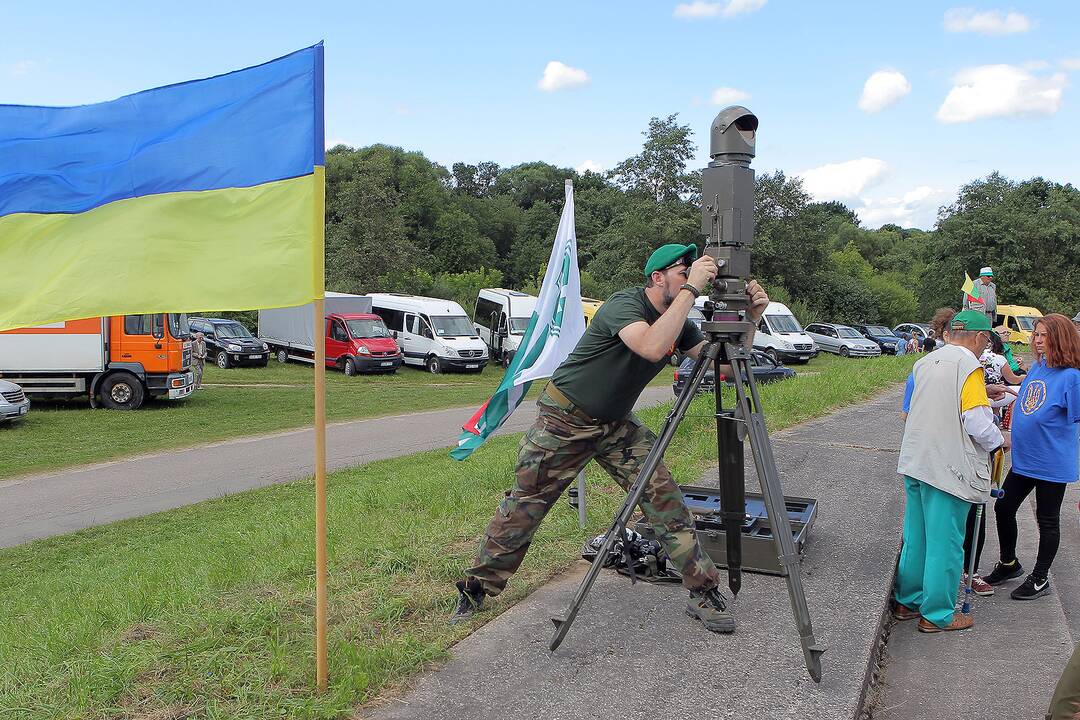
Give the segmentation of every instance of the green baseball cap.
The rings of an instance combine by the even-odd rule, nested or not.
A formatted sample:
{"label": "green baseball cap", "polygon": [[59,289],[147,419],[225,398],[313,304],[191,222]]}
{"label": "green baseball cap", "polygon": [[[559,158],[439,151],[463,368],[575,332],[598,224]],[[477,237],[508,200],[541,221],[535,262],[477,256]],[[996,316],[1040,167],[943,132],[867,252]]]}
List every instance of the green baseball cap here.
{"label": "green baseball cap", "polygon": [[966,310],[956,314],[950,323],[950,328],[954,330],[975,331],[989,331],[992,329],[989,319],[984,313],[973,310]]}
{"label": "green baseball cap", "polygon": [[683,245],[673,243],[664,245],[653,252],[646,263],[644,274],[647,279],[653,271],[663,270],[673,265],[681,259],[688,265],[698,258],[698,250],[696,245],[692,243]]}

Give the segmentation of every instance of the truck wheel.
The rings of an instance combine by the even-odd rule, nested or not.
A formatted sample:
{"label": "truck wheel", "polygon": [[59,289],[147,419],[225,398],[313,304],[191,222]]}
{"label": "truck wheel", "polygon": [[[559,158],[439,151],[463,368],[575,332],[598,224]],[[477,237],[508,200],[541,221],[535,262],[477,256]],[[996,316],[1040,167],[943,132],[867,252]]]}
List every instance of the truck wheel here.
{"label": "truck wheel", "polygon": [[774,365],[780,365],[781,363],[779,356],[776,350],[771,348],[766,351],[766,355],[771,359]]}
{"label": "truck wheel", "polygon": [[284,364],[288,362],[288,352],[283,348],[276,351],[276,357],[279,363]]}
{"label": "truck wheel", "polygon": [[109,409],[118,410],[135,410],[142,406],[145,394],[142,382],[132,374],[124,372],[119,372],[107,377],[102,383],[100,393],[102,405]]}
{"label": "truck wheel", "polygon": [[503,368],[507,368],[511,365],[512,358],[511,354],[507,352],[503,352],[500,363]]}
{"label": "truck wheel", "polygon": [[438,374],[442,373],[441,360],[436,356],[430,356],[427,361],[426,366],[429,372],[433,374]]}
{"label": "truck wheel", "polygon": [[227,369],[230,367],[230,363],[228,355],[225,351],[219,351],[216,355],[216,364],[219,368],[223,369]]}
{"label": "truck wheel", "polygon": [[358,373],[356,366],[352,358],[346,358],[343,365],[344,375],[351,377],[357,375]]}

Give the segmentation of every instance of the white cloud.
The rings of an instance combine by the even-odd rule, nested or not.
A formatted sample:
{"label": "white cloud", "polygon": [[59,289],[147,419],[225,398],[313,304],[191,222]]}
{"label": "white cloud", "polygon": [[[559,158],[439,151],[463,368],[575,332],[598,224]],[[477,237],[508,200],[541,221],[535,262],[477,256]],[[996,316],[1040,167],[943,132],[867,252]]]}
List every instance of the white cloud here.
{"label": "white cloud", "polygon": [[937,113],[938,120],[944,123],[963,123],[985,118],[996,117],[1042,115],[1053,115],[1060,109],[1064,86],[1067,82],[1065,73],[1057,73],[1048,77],[1040,78],[1016,66],[1002,64],[975,67],[963,70],[954,77],[954,84]]}
{"label": "white cloud", "polygon": [[585,70],[571,67],[559,61],[550,61],[546,66],[542,77],[538,83],[540,89],[548,92],[552,92],[564,89],[584,86],[589,83],[589,77]]}
{"label": "white cloud", "polygon": [[750,95],[743,91],[729,87],[720,87],[712,92],[710,100],[713,105],[730,105],[744,100],[749,99]]}
{"label": "white cloud", "polygon": [[695,0],[691,3],[679,3],[673,12],[674,17],[684,19],[695,19],[710,18],[722,16],[726,18],[757,11],[765,5],[768,0],[726,0],[726,2],[709,2],[702,0]]}
{"label": "white cloud", "polygon": [[885,161],[874,158],[863,157],[855,160],[825,165],[797,173],[802,178],[804,188],[818,201],[851,199],[858,197],[865,189],[881,179],[889,167]]}
{"label": "white cloud", "polygon": [[905,227],[918,227],[924,229],[932,228],[936,220],[938,207],[948,201],[951,196],[950,192],[929,186],[919,186],[899,197],[872,198],[861,198],[862,206],[855,209],[856,214],[866,226],[874,228],[890,223]]}
{"label": "white cloud", "polygon": [[12,77],[21,77],[26,75],[36,68],[37,64],[35,61],[29,60],[22,60],[15,63],[9,67],[9,75]]}
{"label": "white cloud", "polygon": [[944,27],[947,32],[971,32],[987,35],[1001,35],[1028,32],[1034,25],[1029,18],[1021,13],[1010,11],[1006,13],[999,10],[992,10],[980,12],[970,7],[962,7],[946,10],[944,17]]}
{"label": "white cloud", "polygon": [[875,72],[869,76],[864,85],[863,91],[858,103],[859,108],[868,113],[876,113],[895,103],[911,91],[911,84],[901,72],[884,70]]}
{"label": "white cloud", "polygon": [[1061,68],[1067,71],[1080,71],[1080,58],[1068,58],[1060,60],[1060,64]]}
{"label": "white cloud", "polygon": [[574,168],[577,172],[583,174],[587,171],[600,174],[604,172],[603,168],[600,164],[593,160],[587,159]]}

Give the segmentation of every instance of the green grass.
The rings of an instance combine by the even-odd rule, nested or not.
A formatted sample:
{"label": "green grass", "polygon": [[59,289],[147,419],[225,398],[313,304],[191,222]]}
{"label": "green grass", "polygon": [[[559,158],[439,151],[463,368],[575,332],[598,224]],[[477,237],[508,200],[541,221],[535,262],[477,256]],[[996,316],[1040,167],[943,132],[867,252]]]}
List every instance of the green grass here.
{"label": "green grass", "polygon": [[[313,694],[313,513],[310,481],[271,487],[0,552],[0,718],[338,718],[381,695],[394,692],[430,664],[445,657],[449,646],[576,560],[583,538],[604,530],[623,494],[599,470],[589,470],[589,528],[579,530],[575,511],[561,501],[542,526],[528,558],[506,593],[468,626],[451,627],[444,621],[455,599],[450,584],[469,563],[481,532],[512,477],[517,438],[493,439],[465,463],[455,463],[442,451],[378,462],[332,475],[329,482],[330,610],[330,692]],[[823,358],[802,369],[801,377],[761,388],[770,426],[776,430],[872,395],[906,377],[914,357],[859,361]],[[697,398],[666,456],[678,481],[693,482],[716,460],[710,397]],[[641,415],[655,429],[665,412],[659,407]]]}
{"label": "green grass", "polygon": [[[311,426],[314,413],[313,375],[311,366],[271,362],[266,368],[236,368],[223,371],[214,366],[207,366],[203,389],[181,402],[152,401],[135,413],[90,409],[86,398],[68,402],[35,402],[25,420],[0,425],[0,479],[32,472],[116,459],[156,451],[187,447],[233,438]],[[330,422],[351,420],[461,406],[479,405],[488,398],[502,380],[502,368],[493,365],[480,374],[431,374],[421,370],[402,368],[392,375],[366,375],[349,378],[338,371],[327,370],[327,414]],[[662,372],[655,383],[670,383],[670,375]],[[543,383],[535,383],[529,397],[537,396]]]}

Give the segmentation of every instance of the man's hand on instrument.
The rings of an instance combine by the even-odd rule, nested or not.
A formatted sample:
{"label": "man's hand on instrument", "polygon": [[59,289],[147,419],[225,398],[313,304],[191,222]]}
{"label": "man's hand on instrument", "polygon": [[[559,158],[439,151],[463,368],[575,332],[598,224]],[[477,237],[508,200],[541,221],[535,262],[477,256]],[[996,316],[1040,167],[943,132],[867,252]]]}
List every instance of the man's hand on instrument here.
{"label": "man's hand on instrument", "polygon": [[748,311],[748,318],[756,324],[760,319],[770,301],[766,292],[756,280],[750,280],[747,286],[747,293],[750,298],[750,307]]}
{"label": "man's hand on instrument", "polygon": [[706,288],[716,276],[718,271],[717,265],[715,259],[707,255],[703,255],[692,263],[687,279],[687,283],[693,286],[700,292],[704,292]]}

